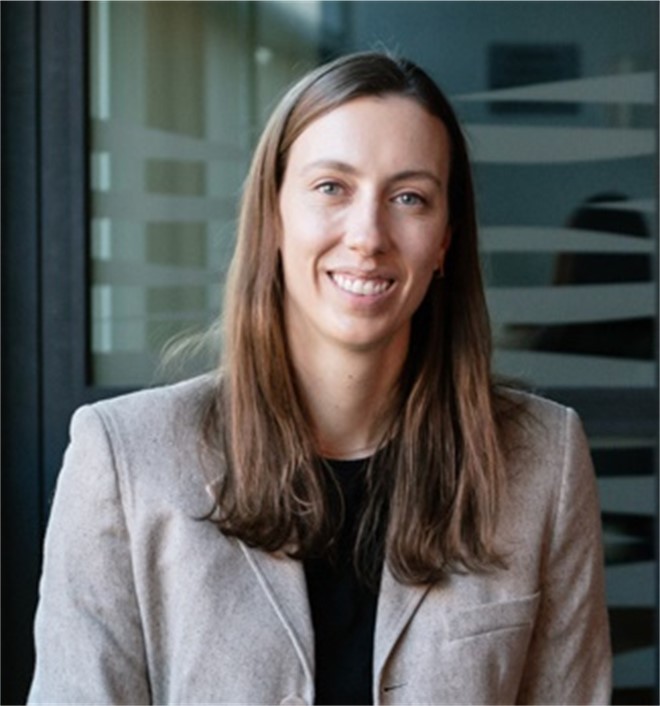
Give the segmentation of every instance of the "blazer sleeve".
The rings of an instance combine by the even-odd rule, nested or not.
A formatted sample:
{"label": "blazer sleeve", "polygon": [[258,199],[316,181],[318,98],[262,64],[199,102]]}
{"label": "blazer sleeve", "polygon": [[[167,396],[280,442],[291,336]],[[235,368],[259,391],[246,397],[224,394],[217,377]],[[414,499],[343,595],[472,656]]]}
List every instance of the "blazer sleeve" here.
{"label": "blazer sleeve", "polygon": [[72,417],[71,440],[58,481],[44,546],[44,563],[40,586],[40,597],[35,621],[36,665],[28,703],[107,704],[145,704],[150,702],[144,642],[133,578],[129,535],[112,446],[100,415],[91,407],[83,407]]}
{"label": "blazer sleeve", "polygon": [[539,612],[530,646],[518,702],[526,704],[607,704],[611,696],[611,648],[605,596],[601,523],[596,480],[585,435],[576,413],[568,409],[565,421],[562,473],[557,481],[555,513],[544,561]]}

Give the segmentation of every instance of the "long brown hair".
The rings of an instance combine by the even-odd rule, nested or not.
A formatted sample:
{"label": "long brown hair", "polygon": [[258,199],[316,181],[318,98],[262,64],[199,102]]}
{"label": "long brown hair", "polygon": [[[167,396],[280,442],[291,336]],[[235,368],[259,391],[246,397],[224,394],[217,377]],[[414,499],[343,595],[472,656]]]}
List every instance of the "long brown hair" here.
{"label": "long brown hair", "polygon": [[311,72],[290,90],[276,108],[258,144],[244,190],[236,248],[225,291],[223,359],[216,394],[205,420],[204,439],[222,471],[214,480],[216,496],[215,520],[223,532],[268,551],[283,550],[300,559],[330,549],[337,528],[329,510],[328,481],[316,452],[313,433],[288,352],[283,316],[283,280],[278,251],[278,197],[291,145],[312,120],[357,97],[397,95],[413,99],[444,123],[451,140],[449,200],[452,241],[445,262],[445,278],[434,280],[413,319],[409,352],[389,417],[385,444],[368,474],[368,502],[361,521],[356,556],[361,571],[372,579],[377,573],[379,546],[397,580],[410,583],[433,582],[454,569],[482,570],[502,563],[493,541],[504,478],[501,398],[490,377],[491,338],[477,250],[477,231],[472,180],[464,136],[450,104],[430,77],[413,63],[378,52],[348,55]]}

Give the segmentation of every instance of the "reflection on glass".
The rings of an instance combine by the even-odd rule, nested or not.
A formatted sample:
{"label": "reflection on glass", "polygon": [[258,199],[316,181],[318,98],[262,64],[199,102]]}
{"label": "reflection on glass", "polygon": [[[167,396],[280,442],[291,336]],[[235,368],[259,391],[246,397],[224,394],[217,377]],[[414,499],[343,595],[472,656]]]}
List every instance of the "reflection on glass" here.
{"label": "reflection on glass", "polygon": [[222,283],[232,245],[236,204],[252,146],[252,136],[258,133],[274,99],[295,77],[318,62],[321,19],[320,2],[226,3],[152,2],[121,3],[102,1],[90,4],[91,213],[91,345],[94,385],[129,386],[151,383],[163,346],[174,336],[203,330],[219,312]]}

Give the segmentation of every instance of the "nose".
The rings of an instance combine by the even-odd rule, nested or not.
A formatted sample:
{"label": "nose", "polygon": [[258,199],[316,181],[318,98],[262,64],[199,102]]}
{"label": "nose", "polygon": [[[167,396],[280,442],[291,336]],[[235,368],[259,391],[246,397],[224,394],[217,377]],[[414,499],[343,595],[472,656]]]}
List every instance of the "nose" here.
{"label": "nose", "polygon": [[386,210],[376,196],[365,196],[352,204],[347,218],[345,234],[345,242],[349,248],[358,252],[364,256],[371,256],[386,252],[390,246],[387,221]]}

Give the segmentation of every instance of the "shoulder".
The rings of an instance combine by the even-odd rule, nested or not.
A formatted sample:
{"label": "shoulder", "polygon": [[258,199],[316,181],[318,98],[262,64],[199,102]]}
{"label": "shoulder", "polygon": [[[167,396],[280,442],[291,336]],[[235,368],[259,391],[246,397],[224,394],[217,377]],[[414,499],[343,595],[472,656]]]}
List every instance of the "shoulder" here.
{"label": "shoulder", "polygon": [[594,476],[588,441],[581,420],[573,408],[534,394],[517,390],[506,389],[500,392],[502,411],[502,438],[510,478],[516,486],[528,487],[535,493],[539,493],[544,486],[553,493],[567,482],[576,483],[591,483]]}
{"label": "shoulder", "polygon": [[64,469],[66,475],[75,476],[77,483],[84,476],[91,483],[111,470],[129,504],[138,503],[147,498],[156,507],[159,499],[169,505],[184,502],[194,508],[206,503],[206,496],[203,492],[204,485],[202,468],[200,464],[200,444],[204,412],[216,389],[216,377],[209,375],[176,384],[143,390],[81,407],[73,416],[70,434],[71,438]]}
{"label": "shoulder", "polygon": [[533,392],[511,387],[499,387],[497,390],[499,397],[512,406],[533,417],[551,424],[560,422],[567,416],[575,413],[572,408],[550,399]]}
{"label": "shoulder", "polygon": [[198,429],[203,414],[216,389],[216,378],[212,375],[206,375],[175,384],[146,389],[97,402],[80,408],[75,413],[72,420],[73,433],[82,427],[100,424],[110,436],[139,439],[142,444],[154,437],[162,439],[164,435],[172,435],[175,431],[180,435]]}
{"label": "shoulder", "polygon": [[581,421],[576,411],[572,408],[534,393],[511,388],[500,388],[498,394],[506,442],[525,442],[525,446],[561,448],[568,443],[583,439],[584,433]]}
{"label": "shoulder", "polygon": [[518,412],[511,414],[504,428],[505,455],[508,481],[503,510],[505,534],[516,542],[519,550],[522,535],[527,538],[528,554],[522,554],[527,562],[534,562],[540,546],[556,547],[560,532],[579,532],[592,537],[598,530],[600,520],[598,508],[598,489],[587,438],[578,414],[570,407],[533,394],[507,391],[506,395]]}
{"label": "shoulder", "polygon": [[208,374],[174,384],[149,388],[103,400],[89,406],[102,417],[126,423],[139,424],[158,423],[159,419],[183,413],[189,413],[204,406],[214,393],[217,379],[214,375]]}

